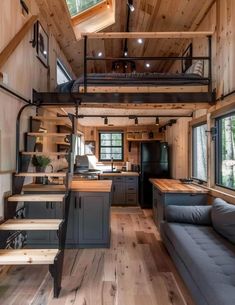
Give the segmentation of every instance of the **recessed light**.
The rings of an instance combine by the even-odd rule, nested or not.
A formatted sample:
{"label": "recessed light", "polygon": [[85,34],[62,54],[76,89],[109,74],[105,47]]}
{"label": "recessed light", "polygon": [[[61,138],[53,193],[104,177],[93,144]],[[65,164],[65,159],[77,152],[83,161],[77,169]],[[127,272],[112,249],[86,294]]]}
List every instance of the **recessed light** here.
{"label": "recessed light", "polygon": [[148,63],[145,64],[146,68],[150,68],[150,64]]}
{"label": "recessed light", "polygon": [[102,57],[103,53],[101,52],[99,52],[98,55],[98,57]]}
{"label": "recessed light", "polygon": [[142,42],[144,41],[140,38],[136,41],[140,44],[144,43]]}

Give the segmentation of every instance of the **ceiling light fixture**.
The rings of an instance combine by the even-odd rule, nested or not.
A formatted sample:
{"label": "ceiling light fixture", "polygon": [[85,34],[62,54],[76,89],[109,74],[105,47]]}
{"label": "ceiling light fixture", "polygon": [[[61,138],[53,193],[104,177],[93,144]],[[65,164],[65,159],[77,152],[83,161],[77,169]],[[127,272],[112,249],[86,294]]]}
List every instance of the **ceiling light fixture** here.
{"label": "ceiling light fixture", "polygon": [[133,5],[133,0],[128,0],[127,3],[128,6],[131,12],[134,12],[135,8]]}
{"label": "ceiling light fixture", "polygon": [[99,52],[98,55],[98,57],[102,57],[103,53],[101,52]]}
{"label": "ceiling light fixture", "polygon": [[143,42],[143,39],[141,38],[140,38],[136,41],[140,44],[144,43]]}
{"label": "ceiling light fixture", "polygon": [[104,119],[104,125],[108,125],[108,118],[106,116]]}
{"label": "ceiling light fixture", "polygon": [[126,49],[124,52],[124,56],[127,57],[128,55],[128,51]]}
{"label": "ceiling light fixture", "polygon": [[108,0],[107,2],[107,6],[108,10],[110,8],[110,4]]}
{"label": "ceiling light fixture", "polygon": [[145,64],[146,68],[150,68],[150,64],[148,63]]}
{"label": "ceiling light fixture", "polygon": [[135,125],[138,125],[138,118],[136,116],[135,121]]}
{"label": "ceiling light fixture", "polygon": [[159,119],[160,118],[156,117],[155,125],[159,126]]}

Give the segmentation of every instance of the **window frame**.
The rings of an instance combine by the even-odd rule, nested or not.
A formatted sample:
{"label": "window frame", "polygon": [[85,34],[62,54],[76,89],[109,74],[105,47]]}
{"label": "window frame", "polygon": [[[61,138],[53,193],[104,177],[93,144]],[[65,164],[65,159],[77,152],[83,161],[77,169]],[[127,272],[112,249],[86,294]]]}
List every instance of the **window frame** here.
{"label": "window frame", "polygon": [[192,140],[191,145],[192,149],[191,160],[191,178],[199,182],[200,183],[204,184],[208,184],[208,142],[206,138],[206,156],[207,160],[206,173],[206,180],[201,179],[195,176],[194,175],[194,170],[196,162],[195,153],[195,140],[194,129],[201,126],[206,125],[207,127],[207,121],[201,121],[191,126],[192,132],[191,130],[192,136]]}
{"label": "window frame", "polygon": [[57,67],[59,67],[61,71],[62,71],[64,75],[68,80],[68,82],[72,80],[72,78],[70,74],[62,62],[59,58],[57,58],[56,63],[56,82],[57,86],[61,85],[63,83],[59,84],[58,83],[58,78]]}
{"label": "window frame", "polygon": [[214,148],[215,152],[214,165],[214,175],[215,173],[214,182],[215,186],[216,186],[223,189],[229,190],[233,192],[235,192],[235,189],[233,188],[228,187],[221,184],[221,180],[222,176],[220,172],[220,166],[219,166],[222,162],[222,127],[221,129],[222,123],[222,119],[235,115],[235,111],[233,111],[222,115],[221,115],[215,118],[215,125],[217,133],[215,139],[215,143]]}
{"label": "window frame", "polygon": [[[115,159],[112,161],[117,162],[123,162],[124,160],[124,132],[122,131],[115,130],[113,131],[99,131],[99,154],[98,158],[100,162],[109,162],[112,160],[110,159],[102,159],[101,156],[101,148],[105,147],[106,148],[119,148],[121,147],[122,150],[121,155],[122,153],[122,158],[120,159]],[[121,146],[103,146],[101,144],[101,134],[121,134],[122,139],[122,143]]]}

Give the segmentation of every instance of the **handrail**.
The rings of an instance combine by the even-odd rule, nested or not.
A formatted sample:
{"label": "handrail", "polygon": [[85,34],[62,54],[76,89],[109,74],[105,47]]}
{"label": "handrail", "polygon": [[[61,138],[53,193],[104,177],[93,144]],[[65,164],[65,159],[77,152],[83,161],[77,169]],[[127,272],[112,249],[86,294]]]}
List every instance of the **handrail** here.
{"label": "handrail", "polygon": [[27,103],[28,104],[32,104],[30,99],[27,99],[23,96],[15,91],[14,91],[8,87],[7,86],[3,86],[0,82],[0,89],[2,89],[14,96],[19,99]]}

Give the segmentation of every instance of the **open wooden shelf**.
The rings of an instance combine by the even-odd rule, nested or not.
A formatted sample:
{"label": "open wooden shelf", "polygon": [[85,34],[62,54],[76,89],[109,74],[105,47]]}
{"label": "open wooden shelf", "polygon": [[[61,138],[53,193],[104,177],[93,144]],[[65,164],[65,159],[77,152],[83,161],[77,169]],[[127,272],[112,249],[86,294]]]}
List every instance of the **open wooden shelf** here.
{"label": "open wooden shelf", "polygon": [[31,132],[27,133],[28,135],[29,136],[44,137],[65,137],[70,135],[70,133],[48,133],[40,132],[38,133]]}
{"label": "open wooden shelf", "polygon": [[65,152],[21,152],[22,155],[27,155],[32,156],[30,155],[41,156],[65,156],[69,154]]}
{"label": "open wooden shelf", "polygon": [[21,177],[66,177],[66,173],[64,172],[51,173],[43,172],[39,173],[33,172],[24,172],[16,174],[16,176]]}

